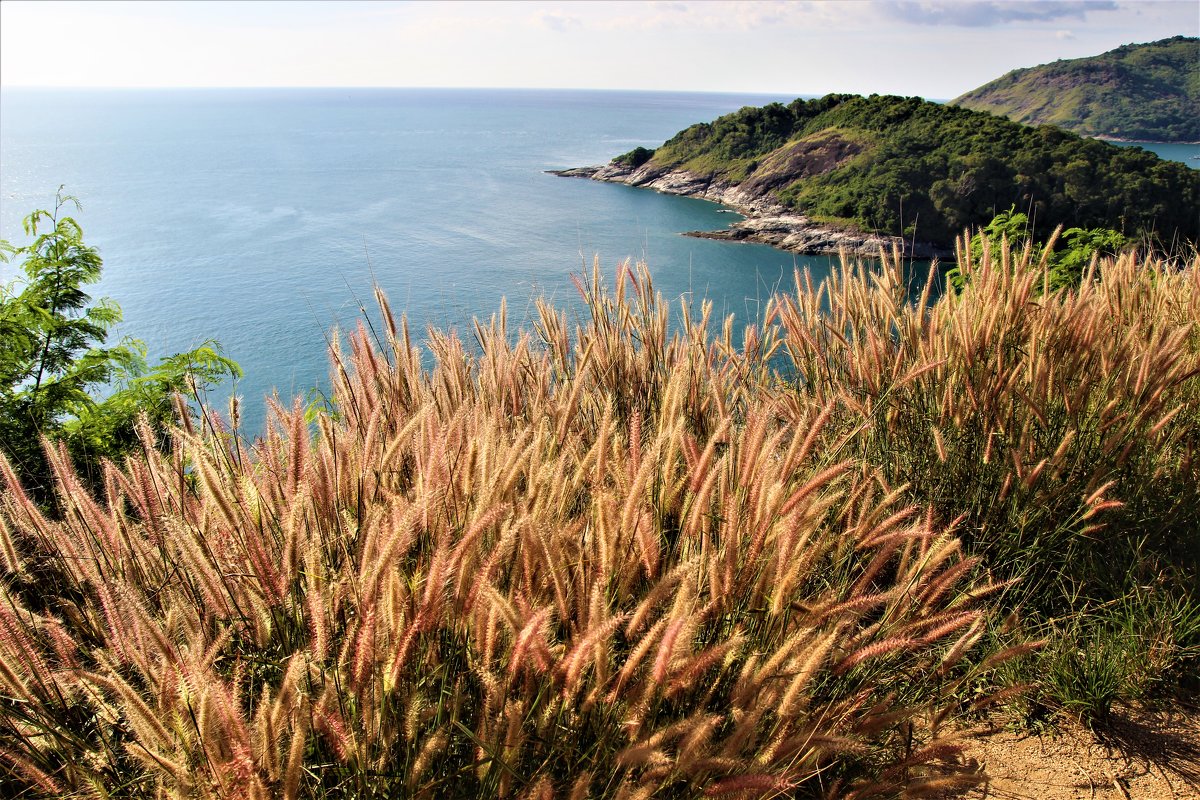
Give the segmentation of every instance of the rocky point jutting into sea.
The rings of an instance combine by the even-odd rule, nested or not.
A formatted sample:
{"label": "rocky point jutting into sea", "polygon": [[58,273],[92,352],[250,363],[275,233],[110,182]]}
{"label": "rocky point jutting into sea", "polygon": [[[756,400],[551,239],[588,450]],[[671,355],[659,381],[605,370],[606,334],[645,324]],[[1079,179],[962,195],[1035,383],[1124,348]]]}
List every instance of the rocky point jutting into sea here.
{"label": "rocky point jutting into sea", "polygon": [[660,168],[648,163],[637,168],[615,161],[610,164],[549,171],[554,175],[589,179],[651,189],[664,193],[698,198],[729,206],[745,217],[721,231],[687,231],[683,235],[710,239],[761,243],[799,254],[837,254],[841,252],[866,256],[878,256],[881,248],[889,253],[897,246],[907,255],[919,258],[952,256],[953,251],[920,241],[904,241],[898,237],[866,232],[815,221],[809,216],[789,209],[768,195],[737,185],[685,170]]}
{"label": "rocky point jutting into sea", "polygon": [[870,256],[896,248],[913,257],[951,256],[955,239],[968,230],[980,230],[1006,209],[1020,210],[1035,222],[1034,235],[1044,239],[1056,228],[1105,229],[1133,238],[1145,235],[1163,243],[1196,241],[1200,233],[1194,209],[1200,196],[1200,174],[1182,164],[1165,162],[1150,152],[1092,140],[1046,125],[1033,128],[990,114],[909,97],[835,95],[745,108],[711,121],[691,125],[652,150],[640,146],[604,166],[558,172],[720,202],[733,207],[748,217],[724,230],[693,235],[757,242],[803,254],[847,253]]}

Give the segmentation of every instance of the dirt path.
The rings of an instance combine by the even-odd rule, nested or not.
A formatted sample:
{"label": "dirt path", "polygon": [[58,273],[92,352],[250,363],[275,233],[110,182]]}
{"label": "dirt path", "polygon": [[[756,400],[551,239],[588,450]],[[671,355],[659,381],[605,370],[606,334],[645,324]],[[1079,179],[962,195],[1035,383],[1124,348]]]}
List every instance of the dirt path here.
{"label": "dirt path", "polygon": [[1076,723],[1063,723],[1056,731],[1044,733],[981,730],[965,754],[983,764],[990,776],[990,783],[958,796],[964,800],[1132,800],[1200,800],[1200,708],[1178,707],[1166,710],[1122,709],[1115,711],[1111,722],[1095,733]]}

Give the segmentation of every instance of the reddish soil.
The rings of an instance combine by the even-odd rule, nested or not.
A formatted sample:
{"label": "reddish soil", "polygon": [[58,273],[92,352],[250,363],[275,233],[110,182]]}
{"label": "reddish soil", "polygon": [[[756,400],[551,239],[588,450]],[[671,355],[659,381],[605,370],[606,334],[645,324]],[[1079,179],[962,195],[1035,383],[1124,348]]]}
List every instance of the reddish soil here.
{"label": "reddish soil", "polygon": [[1037,733],[992,727],[975,731],[966,755],[982,764],[991,782],[956,796],[964,800],[1018,800],[1200,800],[1200,708],[1177,706],[1167,709],[1122,708],[1114,711],[1111,720],[1093,731],[1073,722],[1065,722],[1052,731]]}

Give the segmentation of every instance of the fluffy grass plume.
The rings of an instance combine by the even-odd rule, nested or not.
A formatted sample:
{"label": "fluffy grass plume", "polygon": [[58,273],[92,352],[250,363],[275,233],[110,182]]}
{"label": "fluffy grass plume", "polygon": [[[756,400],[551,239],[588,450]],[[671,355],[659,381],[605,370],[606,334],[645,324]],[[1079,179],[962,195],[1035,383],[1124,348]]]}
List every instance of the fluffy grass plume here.
{"label": "fluffy grass plume", "polygon": [[[902,429],[930,461],[999,464],[980,485],[1003,500],[1065,478],[1085,539],[1128,507],[1119,477],[1074,476],[1072,442],[1096,442],[1118,471],[1131,463],[1170,483],[1194,474],[1197,271],[1121,261],[1075,294],[1036,294],[1037,264],[1006,271],[987,254],[963,294],[912,308],[894,259],[878,273],[847,266],[821,290],[775,301],[762,328],[709,337],[710,306],[684,307],[674,328],[646,270],[622,270],[609,290],[596,271],[579,281],[587,313],[580,323],[543,304],[532,331],[509,332],[502,312],[474,329],[475,344],[431,330],[429,368],[381,295],[384,325],[378,340],[361,327],[332,355],[336,411],[307,424],[302,409],[275,406],[264,437],[247,448],[213,414],[181,422],[165,455],[147,429],[143,457],[106,467],[103,496],[88,495],[61,450],[47,443],[60,494],[54,518],[30,501],[4,462],[0,515],[0,776],[28,796],[258,797],[731,797],[923,795],[980,779],[944,726],[982,674],[1022,647],[981,660],[988,600],[1004,589],[962,545],[1005,537],[990,521],[925,489],[916,503],[908,465],[918,455],[888,441]],[[1084,428],[1110,405],[1062,375],[1101,338],[1050,347],[1009,332],[1014,320],[1088,313],[1106,303],[1133,351],[1159,360],[1111,368],[1142,410],[1074,433],[1036,428],[1061,419]],[[1065,380],[1073,392],[1052,407],[1032,387]],[[787,381],[774,371],[781,358],[796,367]]]}

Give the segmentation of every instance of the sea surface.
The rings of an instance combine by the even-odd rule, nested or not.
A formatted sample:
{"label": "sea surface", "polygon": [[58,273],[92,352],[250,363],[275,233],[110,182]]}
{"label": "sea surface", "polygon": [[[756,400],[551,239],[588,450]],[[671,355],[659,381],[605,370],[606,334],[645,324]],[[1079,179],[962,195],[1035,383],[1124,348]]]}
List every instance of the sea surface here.
{"label": "sea surface", "polygon": [[1137,146],[1154,153],[1163,159],[1178,161],[1185,163],[1194,169],[1200,169],[1200,143],[1169,143],[1147,142],[1112,142],[1120,146]]}
{"label": "sea surface", "polygon": [[[327,333],[354,326],[377,281],[418,335],[428,326],[455,327],[467,338],[472,317],[488,317],[506,297],[512,327],[530,319],[533,297],[545,294],[564,307],[577,307],[577,293],[570,279],[597,259],[609,278],[624,260],[646,261],[666,298],[709,296],[719,311],[752,317],[775,288],[789,283],[796,264],[827,271],[829,258],[801,259],[765,246],[729,244],[679,236],[683,230],[722,228],[736,218],[712,203],[545,174],[548,169],[601,163],[636,146],[656,146],[682,128],[747,105],[791,98],[759,95],[463,90],[191,90],[187,91],[5,91],[0,112],[0,238],[24,242],[20,220],[33,209],[49,207],[60,183],[83,204],[74,214],[104,259],[104,278],[92,294],[114,298],[125,311],[120,333],[145,340],[155,357],[194,347],[214,337],[247,373],[238,386],[249,431],[261,428],[263,397],[275,388],[285,400],[328,381]],[[16,272],[13,264],[0,266],[5,281]]]}
{"label": "sea surface", "polygon": [[[285,401],[327,384],[329,332],[353,326],[372,307],[371,286],[378,283],[418,336],[429,326],[455,328],[469,340],[472,317],[489,317],[506,297],[513,328],[531,319],[533,297],[545,295],[564,308],[580,308],[570,276],[589,269],[596,257],[609,279],[624,260],[648,262],[657,286],[669,300],[709,298],[718,312],[753,322],[774,290],[791,288],[796,267],[827,275],[831,258],[796,256],[764,246],[680,237],[681,231],[722,228],[738,218],[715,204],[614,185],[550,176],[544,170],[604,162],[637,146],[655,147],[684,127],[746,106],[794,99],[789,96],[637,92],[485,90],[6,90],[0,94],[0,237],[23,245],[22,218],[35,208],[49,208],[60,183],[83,204],[74,215],[104,259],[104,277],[91,293],[116,299],[125,312],[118,334],[144,339],[153,359],[216,339],[247,373],[233,390],[242,397],[246,432],[261,431],[265,396],[276,390]],[[0,264],[0,282],[16,276],[15,264]],[[223,404],[228,390],[211,398]]]}

